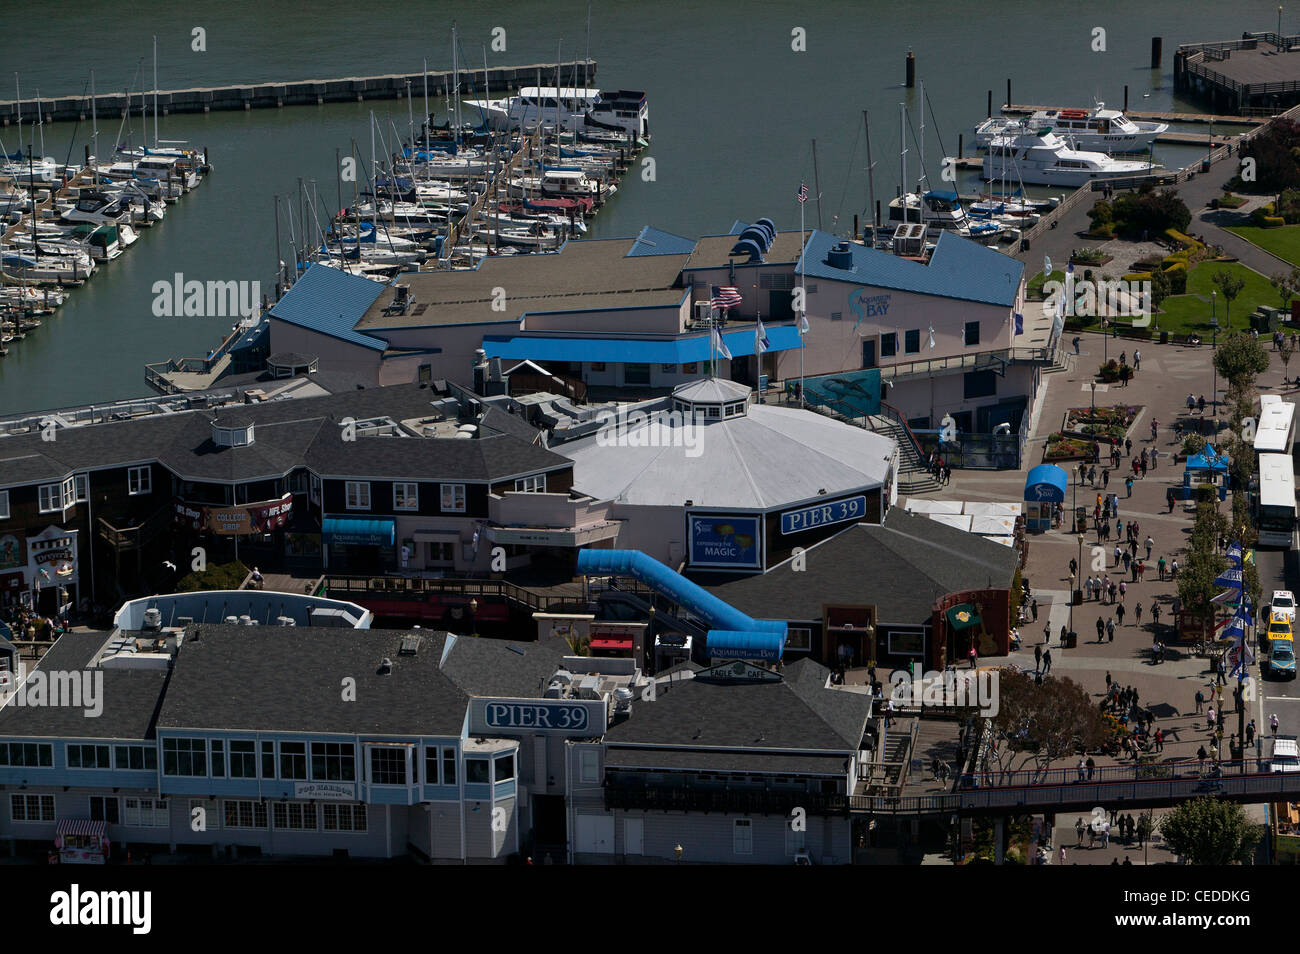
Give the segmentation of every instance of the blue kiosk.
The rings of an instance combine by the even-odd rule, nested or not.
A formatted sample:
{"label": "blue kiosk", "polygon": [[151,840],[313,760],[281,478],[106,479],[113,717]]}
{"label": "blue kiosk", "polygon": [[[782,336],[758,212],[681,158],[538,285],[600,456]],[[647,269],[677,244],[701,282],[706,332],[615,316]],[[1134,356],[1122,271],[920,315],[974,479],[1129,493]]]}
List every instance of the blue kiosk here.
{"label": "blue kiosk", "polygon": [[1221,501],[1226,499],[1230,459],[1229,455],[1217,452],[1213,446],[1207,444],[1200,453],[1191,456],[1186,461],[1182,488],[1174,492],[1183,500],[1190,500],[1194,498],[1199,487],[1208,485],[1216,488],[1217,497]]}
{"label": "blue kiosk", "polygon": [[1024,494],[1025,512],[1025,530],[1031,532],[1043,532],[1051,529],[1058,504],[1063,506],[1068,482],[1068,473],[1062,468],[1053,464],[1041,464],[1031,469],[1027,476]]}

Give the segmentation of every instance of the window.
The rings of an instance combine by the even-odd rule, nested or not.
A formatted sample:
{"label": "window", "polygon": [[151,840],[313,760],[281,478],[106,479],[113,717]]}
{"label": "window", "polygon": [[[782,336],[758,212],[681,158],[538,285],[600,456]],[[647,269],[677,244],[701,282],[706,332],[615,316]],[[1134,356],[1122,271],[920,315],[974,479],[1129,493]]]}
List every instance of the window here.
{"label": "window", "polygon": [[424,781],[426,785],[435,785],[439,784],[439,768],[440,750],[436,747],[427,747],[425,750],[425,776]]}
{"label": "window", "polygon": [[905,332],[905,353],[910,354],[918,353],[920,350],[920,333],[919,329],[914,329]]}
{"label": "window", "polygon": [[210,742],[211,750],[211,757],[210,761],[211,769],[211,777],[216,778],[225,777],[225,764],[224,741],[215,739]]}
{"label": "window", "polygon": [[580,751],[580,777],[582,782],[593,783],[599,782],[599,775],[598,754],[595,750],[585,751]]}
{"label": "window", "polygon": [[261,774],[263,778],[270,779],[276,778],[274,742],[264,741],[261,744],[262,759]]}
{"label": "window", "polygon": [[689,362],[681,366],[682,374],[693,375],[698,373],[698,362]]}
{"label": "window", "polygon": [[98,769],[111,769],[110,747],[106,745],[87,745],[69,744],[66,748],[67,768]]}
{"label": "window", "polygon": [[53,795],[27,795],[17,794],[11,796],[11,819],[15,822],[55,822],[55,801]]}
{"label": "window", "polygon": [[151,493],[151,469],[147,466],[133,467],[128,469],[128,495],[142,495]]}
{"label": "window", "polygon": [[371,783],[378,785],[407,785],[406,762],[406,750],[404,746],[373,746],[370,750]]}
{"label": "window", "polygon": [[231,740],[230,745],[230,777],[235,778],[257,778],[256,749],[256,742],[249,740]]}
{"label": "window", "polygon": [[393,486],[393,509],[401,511],[415,511],[419,510],[418,497],[418,483],[396,482]]}
{"label": "window", "polygon": [[0,743],[0,766],[41,767],[52,767],[52,745],[48,744],[24,743]]}
{"label": "window", "polygon": [[77,482],[75,476],[67,478],[63,483],[62,487],[63,507],[65,510],[75,505],[77,496]]}
{"label": "window", "polygon": [[440,541],[426,543],[426,562],[430,564],[453,564],[455,559],[455,544],[450,541]]}
{"label": "window", "polygon": [[529,493],[544,493],[546,490],[546,476],[541,474],[515,480],[515,491]]}
{"label": "window", "polygon": [[896,356],[898,343],[897,338],[897,333],[889,333],[880,335],[880,353],[882,357],[892,357]]}
{"label": "window", "polygon": [[801,830],[792,830],[788,824],[785,828],[786,856],[794,857],[797,853],[806,849],[806,832]]}
{"label": "window", "polygon": [[124,824],[130,826],[159,828],[168,826],[169,822],[167,801],[163,799],[137,798],[124,798]]}
{"label": "window", "polygon": [[971,399],[996,395],[996,373],[990,370],[968,372],[964,374],[964,398]]}
{"label": "window", "polygon": [[512,780],[514,777],[514,769],[515,759],[513,754],[494,759],[494,782],[500,782]]}
{"label": "window", "polygon": [[980,341],[980,325],[978,321],[967,321],[964,326],[964,335],[963,339],[965,346],[979,345]]}
{"label": "window", "polygon": [[650,382],[650,365],[647,363],[629,363],[624,365],[624,383],[628,385],[648,385]]}
{"label": "window", "polygon": [[279,778],[287,780],[307,780],[306,743],[280,742],[280,769]]}
{"label": "window", "polygon": [[119,812],[120,806],[118,798],[109,796],[90,796],[90,811],[91,819],[95,821],[104,821],[110,824],[120,824],[120,818]]}
{"label": "window", "polygon": [[206,749],[205,740],[189,738],[168,738],[163,740],[164,775],[199,777],[205,776],[205,763]]}
{"label": "window", "polygon": [[752,820],[745,818],[743,819],[735,819],[733,831],[733,853],[739,855],[751,855],[753,851],[753,843]]}
{"label": "window", "polygon": [[7,491],[0,491],[0,520],[10,518],[9,497],[9,492]]}
{"label": "window", "polygon": [[788,628],[785,646],[786,650],[804,650],[806,651],[811,649],[811,630],[804,628]]}
{"label": "window", "polygon": [[344,804],[324,803],[323,808],[324,830],[329,831],[362,832],[367,831],[367,812],[365,803],[351,804]]}
{"label": "window", "polygon": [[370,510],[370,489],[369,482],[349,481],[346,484],[346,508],[350,510]]}
{"label": "window", "polygon": [[[190,798],[188,802],[187,818],[192,821],[197,817],[203,817],[205,825],[212,829],[220,828],[220,815],[217,801],[201,798]],[[202,809],[202,816],[196,816],[196,809]]]}
{"label": "window", "polygon": [[225,800],[223,804],[223,819],[225,827],[230,828],[264,829],[268,827],[267,822],[267,809],[264,802],[248,800]]}
{"label": "window", "polygon": [[466,759],[466,784],[486,784],[490,782],[488,764],[490,760],[483,758]]}
{"label": "window", "polygon": [[88,502],[88,474],[78,474],[74,476],[74,502]]}
{"label": "window", "polygon": [[605,362],[592,362],[590,365],[590,371],[602,373],[607,370],[607,366]]}
{"label": "window", "polygon": [[662,372],[666,374],[674,374],[678,373],[678,365],[674,364],[662,364],[661,367]]}
{"label": "window", "polygon": [[454,747],[446,747],[442,749],[443,757],[443,768],[442,784],[447,785],[455,785],[457,781],[457,764],[456,751]]}
{"label": "window", "polygon": [[315,831],[318,827],[316,806],[310,803],[292,802],[294,803],[276,802],[274,806],[274,818],[275,828],[280,829],[307,831]]}
{"label": "window", "polygon": [[62,487],[60,483],[39,485],[39,512],[44,513],[60,512],[63,508],[62,499]]}
{"label": "window", "polygon": [[134,745],[130,746],[119,745],[115,747],[115,767],[119,770],[146,770],[157,771],[157,748],[153,746]]}
{"label": "window", "polygon": [[311,746],[311,776],[314,781],[355,781],[355,749],[352,743],[319,743],[313,742]]}
{"label": "window", "polygon": [[446,512],[466,512],[466,493],[464,484],[441,484],[441,509]]}

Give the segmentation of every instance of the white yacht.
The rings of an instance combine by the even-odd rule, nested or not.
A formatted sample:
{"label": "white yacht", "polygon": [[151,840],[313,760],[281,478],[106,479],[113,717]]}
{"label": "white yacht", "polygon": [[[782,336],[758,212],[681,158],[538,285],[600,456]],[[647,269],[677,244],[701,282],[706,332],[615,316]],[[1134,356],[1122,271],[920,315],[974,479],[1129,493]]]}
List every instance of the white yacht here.
{"label": "white yacht", "polygon": [[518,95],[498,100],[470,100],[465,105],[481,110],[494,126],[507,128],[522,125],[526,129],[534,128],[539,122],[566,131],[600,130],[642,137],[649,135],[648,112],[645,93],[641,91],[620,90],[603,92],[593,88],[544,86],[521,88]]}
{"label": "white yacht", "polygon": [[924,223],[932,236],[947,230],[985,244],[993,244],[1000,238],[1003,228],[998,222],[987,220],[973,220],[968,217],[956,192],[932,190],[922,194],[908,193],[901,197],[895,197],[889,204],[889,221],[897,223],[908,221]]}
{"label": "white yacht", "polygon": [[1103,179],[1142,176],[1162,166],[1137,160],[1116,160],[1104,153],[1075,150],[1050,129],[1042,129],[1037,131],[992,139],[983,163],[982,177],[987,180],[1004,179],[1011,176],[1026,184],[1078,187],[1093,179]]}
{"label": "white yacht", "polygon": [[1157,137],[1169,129],[1168,123],[1133,121],[1118,110],[1105,108],[1105,103],[1099,102],[1091,109],[1054,109],[1037,111],[1027,118],[1001,116],[987,119],[975,127],[975,142],[978,147],[987,148],[994,138],[1019,135],[1049,126],[1061,137],[1081,150],[1115,153],[1147,151]]}
{"label": "white yacht", "polygon": [[70,224],[88,223],[101,224],[117,224],[130,222],[131,204],[129,197],[93,191],[82,191],[73,205],[58,206],[60,213],[60,222]]}

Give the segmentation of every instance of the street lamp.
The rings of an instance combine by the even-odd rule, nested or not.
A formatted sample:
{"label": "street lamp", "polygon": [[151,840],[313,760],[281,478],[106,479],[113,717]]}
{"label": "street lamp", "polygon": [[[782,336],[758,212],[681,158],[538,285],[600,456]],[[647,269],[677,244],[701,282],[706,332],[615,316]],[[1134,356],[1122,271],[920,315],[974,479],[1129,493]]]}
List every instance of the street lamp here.
{"label": "street lamp", "polygon": [[1076,585],[1076,579],[1081,578],[1082,566],[1082,548],[1084,541],[1084,534],[1081,529],[1077,535],[1078,547],[1077,569],[1072,579],[1071,586],[1069,624],[1069,630],[1071,635],[1075,634],[1075,629],[1073,625],[1073,610],[1075,602],[1075,589],[1082,589]]}
{"label": "street lamp", "polygon": [[1091,383],[1091,399],[1092,403],[1091,408],[1092,415],[1095,423],[1095,404],[1096,382],[1094,379]]}
{"label": "street lamp", "polygon": [[477,630],[476,615],[479,604],[476,598],[471,598],[469,605],[471,611],[473,635],[477,636]]}

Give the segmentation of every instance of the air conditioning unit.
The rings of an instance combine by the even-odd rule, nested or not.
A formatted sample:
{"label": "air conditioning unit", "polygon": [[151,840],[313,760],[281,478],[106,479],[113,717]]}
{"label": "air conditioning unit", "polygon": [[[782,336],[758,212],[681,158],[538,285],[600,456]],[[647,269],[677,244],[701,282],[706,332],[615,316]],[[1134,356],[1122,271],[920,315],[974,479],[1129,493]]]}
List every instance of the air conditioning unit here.
{"label": "air conditioning unit", "polygon": [[694,318],[698,321],[706,321],[710,319],[712,310],[710,301],[698,301],[694,303]]}

